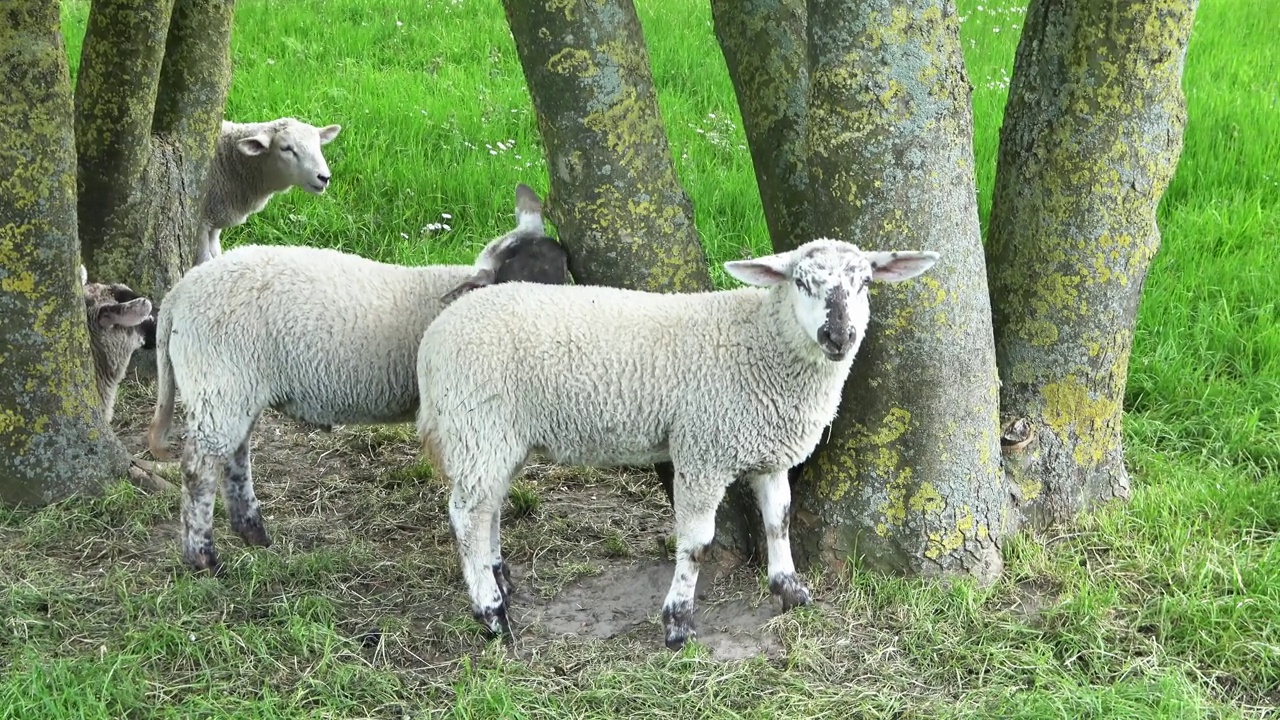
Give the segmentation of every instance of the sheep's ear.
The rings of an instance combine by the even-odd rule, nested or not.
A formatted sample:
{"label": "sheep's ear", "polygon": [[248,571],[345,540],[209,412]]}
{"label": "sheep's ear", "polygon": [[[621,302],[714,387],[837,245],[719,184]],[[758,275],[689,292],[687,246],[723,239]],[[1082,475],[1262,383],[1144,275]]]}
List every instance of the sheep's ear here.
{"label": "sheep's ear", "polygon": [[148,298],[137,298],[127,302],[107,305],[100,309],[97,317],[100,325],[105,328],[114,327],[130,327],[138,325],[149,318],[152,307]]}
{"label": "sheep's ear", "polygon": [[486,268],[479,268],[472,276],[440,297],[443,305],[448,305],[463,295],[473,290],[492,285],[496,280],[496,274],[493,270]]}
{"label": "sheep's ear", "polygon": [[270,147],[271,140],[270,136],[261,133],[256,135],[247,137],[236,142],[238,150],[248,156],[255,156],[260,155],[268,151]]}
{"label": "sheep's ear", "polygon": [[332,124],[320,129],[319,134],[320,144],[323,145],[329,143],[337,137],[341,129],[341,125],[337,124]]}
{"label": "sheep's ear", "polygon": [[86,267],[82,263],[79,267],[79,273],[80,281],[82,285],[88,285],[87,271]]}
{"label": "sheep's ear", "polygon": [[793,252],[787,252],[749,260],[731,261],[725,263],[724,267],[727,273],[744,283],[757,286],[769,286],[785,282],[790,278],[793,261]]}
{"label": "sheep's ear", "polygon": [[898,282],[910,279],[920,275],[931,268],[940,257],[939,253],[932,251],[888,251],[884,252],[867,252],[866,256],[873,269],[872,279],[876,281],[889,282]]}
{"label": "sheep's ear", "polygon": [[543,210],[541,200],[535,191],[527,185],[521,183],[516,186],[516,203],[515,207],[517,224],[517,230],[543,232],[544,226],[542,214]]}

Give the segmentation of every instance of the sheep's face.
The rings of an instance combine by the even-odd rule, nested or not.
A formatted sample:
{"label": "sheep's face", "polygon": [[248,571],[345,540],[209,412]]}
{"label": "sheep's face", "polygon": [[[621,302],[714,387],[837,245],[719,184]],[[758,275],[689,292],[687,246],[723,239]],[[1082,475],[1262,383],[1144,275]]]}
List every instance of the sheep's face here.
{"label": "sheep's face", "polygon": [[335,139],[341,129],[341,125],[330,125],[319,129],[309,124],[287,118],[270,125],[267,130],[237,141],[237,148],[247,156],[263,158],[276,186],[284,188],[296,186],[314,194],[322,194],[328,186],[331,175],[321,147]]}
{"label": "sheep's face", "polygon": [[865,252],[850,243],[827,239],[810,241],[791,252],[724,264],[726,271],[739,280],[757,286],[788,284],[787,294],[797,321],[805,335],[829,361],[843,361],[856,353],[869,321],[868,285],[873,281],[897,282],[915,277],[932,267],[939,257],[938,253],[926,251]]}
{"label": "sheep's face", "polygon": [[140,348],[155,348],[155,321],[150,300],[139,295],[123,284],[86,283],[82,269],[83,294],[91,347],[99,380],[114,383],[121,378],[134,351]]}

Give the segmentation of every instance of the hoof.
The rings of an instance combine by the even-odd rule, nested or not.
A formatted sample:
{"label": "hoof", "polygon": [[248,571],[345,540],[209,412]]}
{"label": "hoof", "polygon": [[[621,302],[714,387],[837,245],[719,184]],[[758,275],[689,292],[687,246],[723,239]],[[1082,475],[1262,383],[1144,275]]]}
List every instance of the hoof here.
{"label": "hoof", "polygon": [[487,639],[491,640],[497,637],[502,637],[505,644],[510,645],[512,641],[510,626],[508,619],[506,606],[505,602],[496,607],[480,611],[473,609],[473,618],[487,629]]}
{"label": "hoof", "polygon": [[503,561],[492,565],[493,573],[505,606],[510,605],[510,599],[516,589],[514,584],[511,580],[509,566]]}
{"label": "hoof", "polygon": [[665,633],[665,645],[669,650],[677,651],[683,648],[687,641],[696,638],[696,629],[694,619],[694,605],[690,602],[685,602],[673,607],[663,607],[663,618]]}
{"label": "hoof", "polygon": [[184,554],[184,564],[195,574],[205,574],[212,577],[222,577],[224,573],[224,566],[215,553],[211,551]]}
{"label": "hoof", "polygon": [[235,529],[238,535],[247,546],[256,547],[269,548],[274,543],[260,520],[256,522],[247,523],[243,526]]}
{"label": "hoof", "polygon": [[769,586],[771,593],[781,600],[783,612],[789,611],[795,607],[807,605],[811,602],[809,591],[794,573],[787,573],[770,579]]}

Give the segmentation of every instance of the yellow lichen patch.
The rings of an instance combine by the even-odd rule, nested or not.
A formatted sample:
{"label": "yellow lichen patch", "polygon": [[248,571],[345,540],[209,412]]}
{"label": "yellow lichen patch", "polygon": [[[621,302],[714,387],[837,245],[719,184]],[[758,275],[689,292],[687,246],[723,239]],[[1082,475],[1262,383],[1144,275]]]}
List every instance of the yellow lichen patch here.
{"label": "yellow lichen patch", "polygon": [[29,272],[23,272],[0,279],[0,291],[12,293],[29,294],[33,292],[35,287],[34,276]]}
{"label": "yellow lichen patch", "polygon": [[1091,390],[1074,375],[1068,375],[1063,381],[1046,384],[1043,390],[1044,408],[1044,421],[1059,437],[1069,442],[1069,438],[1075,437],[1074,456],[1078,464],[1085,467],[1097,467],[1120,440],[1115,431],[1120,409],[1117,399],[1102,397],[1095,397]]}
{"label": "yellow lichen patch", "polygon": [[579,48],[567,47],[554,54],[547,62],[547,70],[560,75],[572,75],[583,78],[591,77],[597,74],[598,70],[594,64],[590,53]]}
{"label": "yellow lichen patch", "polygon": [[575,18],[575,13],[580,0],[547,0],[545,6],[548,11],[553,12],[563,13],[565,20],[572,22]]}
{"label": "yellow lichen patch", "polygon": [[22,417],[13,411],[8,409],[0,409],[0,435],[3,435],[24,425],[24,421]]}
{"label": "yellow lichen patch", "polygon": [[910,509],[921,513],[936,512],[941,510],[945,507],[945,503],[941,495],[933,484],[927,481],[921,483],[915,494],[911,498],[909,504]]}

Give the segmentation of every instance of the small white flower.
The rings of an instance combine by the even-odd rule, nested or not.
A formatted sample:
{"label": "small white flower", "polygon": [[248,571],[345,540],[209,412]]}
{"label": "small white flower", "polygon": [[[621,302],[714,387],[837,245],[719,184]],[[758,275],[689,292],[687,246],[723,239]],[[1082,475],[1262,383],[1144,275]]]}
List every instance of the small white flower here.
{"label": "small white flower", "polygon": [[268,58],[266,62],[270,65],[274,65],[276,61],[274,59]]}
{"label": "small white flower", "polygon": [[409,237],[409,235],[405,233],[400,233],[401,237],[404,239],[408,239]]}
{"label": "small white flower", "polygon": [[448,220],[452,219],[453,216],[449,213],[441,213],[441,217],[444,219]]}
{"label": "small white flower", "polygon": [[398,20],[395,23],[397,27],[402,27],[404,23]]}

